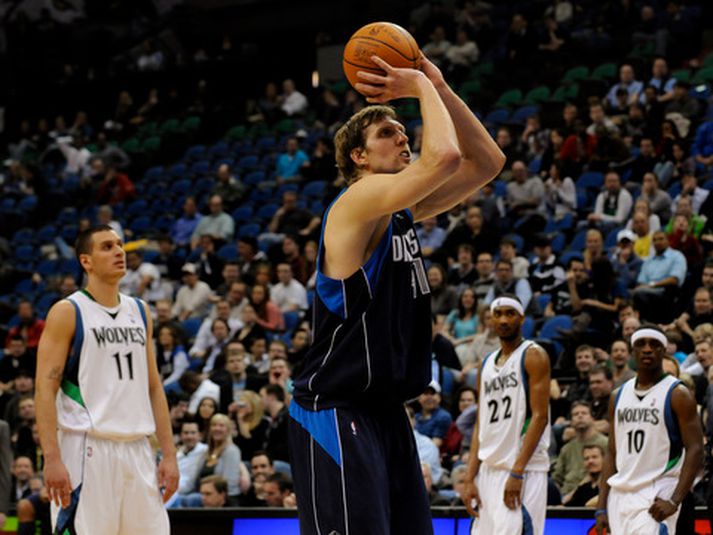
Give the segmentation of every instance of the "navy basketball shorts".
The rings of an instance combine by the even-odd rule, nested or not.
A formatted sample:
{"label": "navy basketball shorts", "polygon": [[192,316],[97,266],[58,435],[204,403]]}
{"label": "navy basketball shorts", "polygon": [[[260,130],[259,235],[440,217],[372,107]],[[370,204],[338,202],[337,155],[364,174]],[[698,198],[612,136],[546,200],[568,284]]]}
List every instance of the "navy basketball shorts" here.
{"label": "navy basketball shorts", "polygon": [[290,406],[289,435],[289,448],[297,502],[301,535],[393,535],[407,533],[411,535],[433,535],[429,500],[425,487],[412,429],[402,405],[372,409],[341,408],[312,411],[304,409],[293,401]]}

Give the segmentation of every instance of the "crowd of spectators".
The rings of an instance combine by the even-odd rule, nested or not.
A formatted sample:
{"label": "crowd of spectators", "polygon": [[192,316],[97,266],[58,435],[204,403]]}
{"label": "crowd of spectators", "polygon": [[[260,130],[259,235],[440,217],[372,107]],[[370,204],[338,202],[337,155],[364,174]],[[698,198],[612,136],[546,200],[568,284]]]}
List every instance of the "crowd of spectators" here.
{"label": "crowd of spectators", "polygon": [[[687,81],[671,75],[674,68],[698,65],[700,49],[681,56],[683,36],[700,31],[687,6],[671,0],[658,10],[628,2],[605,2],[599,7],[557,0],[539,15],[515,13],[505,18],[496,5],[467,1],[453,13],[436,1],[412,12],[410,27],[428,55],[457,87],[467,81],[474,68],[487,60],[518,76],[558,77],[576,59],[578,42],[609,50],[624,41],[630,46],[654,45],[656,53],[621,62],[613,78],[586,97],[551,102],[521,123],[486,123],[508,160],[499,178],[447,213],[421,222],[418,231],[432,294],[433,330],[433,382],[408,408],[432,503],[457,505],[478,406],[475,388],[482,359],[499,346],[487,305],[504,292],[517,295],[527,312],[523,335],[538,340],[551,356],[552,464],[549,505],[582,506],[594,504],[609,432],[606,410],[610,392],[635,374],[628,337],[642,321],[660,324],[669,339],[667,370],[691,388],[706,418],[713,399],[713,245],[713,116],[709,113],[710,93],[696,93]],[[272,82],[248,106],[246,118],[254,130],[289,125],[254,155],[268,159],[250,168],[218,156],[209,163],[210,188],[198,191],[198,180],[168,204],[174,215],[163,229],[142,230],[127,209],[151,191],[142,169],[123,148],[108,141],[170,116],[172,106],[152,90],[145,105],[135,108],[131,95],[122,92],[110,124],[94,129],[87,114],[79,113],[70,127],[61,119],[22,124],[3,175],[2,197],[44,196],[44,203],[53,202],[45,171],[50,162],[61,187],[72,181],[79,229],[95,220],[110,224],[127,241],[127,273],[121,291],[147,300],[155,314],[156,355],[169,399],[174,435],[179,446],[180,490],[171,507],[294,506],[286,434],[292,377],[310,347],[310,306],[314,295],[322,211],[345,183],[336,170],[330,136],[341,122],[365,104],[354,91],[326,88],[316,96],[284,79],[281,89]],[[14,452],[14,458],[0,459],[0,492],[11,497],[3,512],[28,495],[34,473],[41,469],[41,454],[34,429],[33,377],[35,352],[47,306],[39,294],[53,290],[60,299],[82,284],[78,273],[42,272],[31,267],[26,274],[27,299],[14,303],[0,363],[0,452]],[[42,255],[71,259],[71,232],[42,243]],[[138,68],[156,69],[162,59],[147,46]],[[407,122],[415,155],[419,149],[419,122]],[[703,503],[708,479],[704,479],[686,504]],[[608,32],[595,33],[594,22],[609,20]],[[234,146],[241,157],[249,144],[240,138]],[[706,420],[707,437],[713,440],[713,420]],[[254,181],[246,180],[256,169],[263,174]],[[317,199],[306,192],[319,183]],[[542,61],[543,73],[534,74],[536,61]],[[245,229],[254,220],[259,221],[253,233]],[[249,208],[247,220],[237,215]]]}

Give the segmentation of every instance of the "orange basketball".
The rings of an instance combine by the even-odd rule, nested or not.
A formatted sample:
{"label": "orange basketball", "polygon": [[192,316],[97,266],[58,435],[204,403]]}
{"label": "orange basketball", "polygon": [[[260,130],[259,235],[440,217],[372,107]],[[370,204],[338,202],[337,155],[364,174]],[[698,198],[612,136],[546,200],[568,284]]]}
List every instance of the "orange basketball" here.
{"label": "orange basketball", "polygon": [[394,67],[406,67],[419,69],[421,64],[420,50],[416,42],[409,32],[396,24],[385,22],[376,22],[364,26],[352,35],[344,50],[343,59],[343,70],[349,82],[353,86],[360,81],[356,74],[359,70],[384,75],[382,70],[373,63],[370,58],[375,55],[379,57]]}

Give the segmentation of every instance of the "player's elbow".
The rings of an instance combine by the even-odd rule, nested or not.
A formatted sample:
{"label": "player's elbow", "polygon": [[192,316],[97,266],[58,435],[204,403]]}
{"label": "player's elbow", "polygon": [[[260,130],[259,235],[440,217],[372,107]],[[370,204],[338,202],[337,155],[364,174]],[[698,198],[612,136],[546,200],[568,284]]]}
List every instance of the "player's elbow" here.
{"label": "player's elbow", "polygon": [[433,168],[434,172],[447,176],[449,176],[455,173],[460,165],[461,161],[461,154],[458,148],[454,145],[450,145],[431,152],[428,158],[427,163]]}

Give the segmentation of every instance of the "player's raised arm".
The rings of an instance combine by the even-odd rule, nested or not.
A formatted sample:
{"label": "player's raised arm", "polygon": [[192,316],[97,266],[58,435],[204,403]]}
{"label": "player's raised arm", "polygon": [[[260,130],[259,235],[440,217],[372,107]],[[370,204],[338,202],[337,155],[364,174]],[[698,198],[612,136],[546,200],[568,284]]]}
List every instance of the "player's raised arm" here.
{"label": "player's raised arm", "polygon": [[56,401],[57,393],[61,385],[65,365],[75,330],[75,310],[71,303],[63,300],[54,305],[49,311],[38,347],[35,386],[35,400],[38,431],[45,464],[44,469],[45,482],[50,500],[65,507],[69,506],[71,490],[69,475],[62,461],[57,435],[58,426],[57,422]]}
{"label": "player's raised arm", "polygon": [[607,502],[610,489],[608,479],[617,472],[616,463],[616,444],[614,418],[615,405],[618,388],[610,396],[608,411],[608,420],[610,424],[610,430],[608,442],[607,454],[605,458],[600,478],[597,509],[595,514],[596,518],[596,529],[597,535],[602,535],[604,528],[608,528]]}
{"label": "player's raised arm", "polygon": [[437,215],[457,205],[495,177],[501,170],[507,159],[486,129],[467,105],[452,89],[445,81],[441,71],[426,57],[422,55],[422,70],[432,82],[452,118],[456,131],[459,147],[462,157],[459,167],[446,183],[412,208],[416,222]]}
{"label": "player's raised arm", "polygon": [[[410,150],[403,126],[391,117],[369,125],[361,141],[363,146],[356,146],[349,152],[347,165],[355,165],[357,177],[362,174],[366,176],[355,181],[335,205],[331,215],[354,221],[371,221],[413,206],[446,182],[459,166],[461,159],[453,122],[431,81],[421,71],[405,68],[393,68],[375,56],[374,61],[385,70],[386,76],[362,72],[358,73],[364,82],[357,84],[357,89],[369,97],[370,102],[381,103],[400,98],[414,97],[419,99],[424,123],[424,130],[421,157],[410,165]],[[336,135],[336,143],[344,142],[349,133],[342,130]]]}
{"label": "player's raised arm", "polygon": [[[525,367],[529,380],[529,393],[531,408],[531,415],[530,422],[524,436],[522,445],[515,462],[511,469],[511,474],[523,475],[548,423],[550,380],[549,356],[540,348],[536,346],[528,348],[525,357]],[[513,509],[521,504],[522,479],[510,477],[505,486],[505,502],[508,507]]]}
{"label": "player's raised arm", "polygon": [[703,434],[699,417],[697,412],[695,399],[685,385],[679,385],[673,391],[671,397],[671,406],[678,423],[685,452],[685,456],[677,485],[670,499],[666,500],[657,498],[649,511],[653,518],[660,522],[675,513],[685,497],[690,491],[696,478],[703,466]]}
{"label": "player's raised arm", "polygon": [[176,450],[173,439],[168,406],[161,378],[158,371],[157,362],[154,351],[153,334],[153,321],[147,305],[142,302],[141,306],[145,309],[147,321],[147,341],[146,346],[147,350],[149,381],[149,392],[156,428],[156,434],[162,454],[162,458],[158,474],[159,486],[164,489],[163,496],[164,503],[168,501],[178,488],[179,475],[176,457]]}

